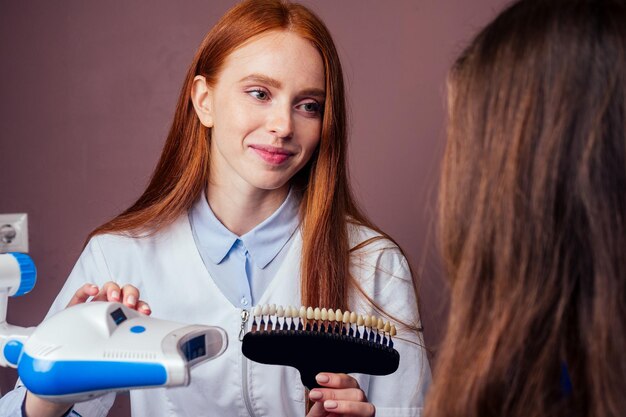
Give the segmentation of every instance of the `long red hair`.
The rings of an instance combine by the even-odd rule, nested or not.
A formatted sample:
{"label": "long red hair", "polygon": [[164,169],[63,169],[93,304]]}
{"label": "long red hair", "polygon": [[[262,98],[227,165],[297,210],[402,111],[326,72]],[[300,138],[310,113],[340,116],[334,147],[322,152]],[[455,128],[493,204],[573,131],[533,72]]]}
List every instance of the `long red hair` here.
{"label": "long red hair", "polygon": [[302,304],[347,309],[347,285],[350,279],[349,266],[350,249],[347,220],[370,227],[388,238],[364,216],[355,203],[348,181],[346,156],[347,148],[346,109],[342,69],[334,43],[328,30],[320,19],[304,6],[276,0],[256,0],[242,2],[228,11],[204,38],[188,70],[177,105],[175,116],[159,162],[143,195],[128,209],[112,220],[93,231],[90,236],[105,233],[124,233],[134,236],[156,233],[186,212],[192,206],[208,183],[210,130],[201,124],[194,110],[190,97],[193,80],[196,75],[203,75],[210,86],[215,84],[221,68],[228,55],[249,39],[267,32],[277,30],[291,31],[310,41],[320,53],[324,63],[326,96],[320,145],[310,161],[292,180],[292,185],[303,191],[301,210],[303,244],[301,274]]}

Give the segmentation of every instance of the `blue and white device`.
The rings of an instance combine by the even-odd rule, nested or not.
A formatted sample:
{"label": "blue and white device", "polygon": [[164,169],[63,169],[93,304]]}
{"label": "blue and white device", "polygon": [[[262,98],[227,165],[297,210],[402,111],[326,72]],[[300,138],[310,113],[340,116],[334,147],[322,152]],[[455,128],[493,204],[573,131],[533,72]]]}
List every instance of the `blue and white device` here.
{"label": "blue and white device", "polygon": [[92,302],[74,306],[60,312],[41,323],[26,342],[17,367],[20,378],[28,390],[40,397],[56,402],[75,402],[84,401],[110,392],[141,388],[188,385],[190,381],[190,368],[222,354],[228,345],[225,330],[217,327],[198,325],[187,325],[148,317],[119,303],[103,302]]}
{"label": "blue and white device", "polygon": [[[54,402],[73,403],[88,400],[110,392],[144,388],[184,386],[190,383],[190,368],[221,355],[227,347],[227,333],[219,327],[200,325],[189,325],[153,318],[142,314],[119,303],[105,302],[91,302],[70,307],[50,317],[35,328],[26,329],[8,325],[2,316],[0,322],[0,365],[16,367],[21,380],[27,389],[38,396]],[[0,254],[0,297],[16,294],[15,286],[20,287],[13,254]],[[3,262],[10,266],[3,269]]]}
{"label": "blue and white device", "polygon": [[6,316],[9,297],[16,297],[26,294],[31,291],[36,282],[36,268],[33,261],[28,255],[20,253],[0,253],[0,366],[7,367],[16,367],[24,343],[35,328],[24,328],[6,323]]}

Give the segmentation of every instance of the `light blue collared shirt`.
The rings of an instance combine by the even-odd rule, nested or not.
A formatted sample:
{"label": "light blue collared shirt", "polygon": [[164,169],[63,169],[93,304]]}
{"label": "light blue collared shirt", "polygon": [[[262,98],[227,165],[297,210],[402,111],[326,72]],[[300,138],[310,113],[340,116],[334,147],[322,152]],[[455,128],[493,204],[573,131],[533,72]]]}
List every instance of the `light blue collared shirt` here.
{"label": "light blue collared shirt", "polygon": [[249,308],[258,301],[280,267],[291,244],[293,235],[299,225],[299,199],[296,193],[290,190],[284,202],[271,216],[242,236],[238,236],[226,228],[217,218],[210,208],[204,192],[188,213],[195,242],[205,266],[215,283],[229,301],[236,307]]}

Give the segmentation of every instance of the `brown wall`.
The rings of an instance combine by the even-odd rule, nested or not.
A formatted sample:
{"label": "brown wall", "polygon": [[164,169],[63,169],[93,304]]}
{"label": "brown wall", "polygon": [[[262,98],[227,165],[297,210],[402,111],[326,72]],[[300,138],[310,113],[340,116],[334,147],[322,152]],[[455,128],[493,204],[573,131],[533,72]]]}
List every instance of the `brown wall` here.
{"label": "brown wall", "polygon": [[[73,0],[54,2],[40,0],[25,2],[0,1],[0,213],[25,212],[29,214],[31,253],[39,269],[38,283],[32,294],[9,301],[8,321],[14,325],[35,326],[42,318],[75,262],[88,231],[128,206],[142,191],[156,162],[168,128],[186,68],[207,29],[235,2],[227,0],[183,1],[160,0],[88,2]],[[504,5],[506,0],[311,0],[305,1],[324,19],[334,36],[343,60],[351,109],[351,173],[359,199],[372,219],[402,245],[422,279],[421,296],[427,343],[434,347],[440,338],[445,314],[445,296],[433,231],[439,157],[443,148],[445,81],[446,70],[469,37]],[[0,387],[4,393],[15,381],[15,371],[0,368]],[[128,415],[123,405],[110,415]]]}

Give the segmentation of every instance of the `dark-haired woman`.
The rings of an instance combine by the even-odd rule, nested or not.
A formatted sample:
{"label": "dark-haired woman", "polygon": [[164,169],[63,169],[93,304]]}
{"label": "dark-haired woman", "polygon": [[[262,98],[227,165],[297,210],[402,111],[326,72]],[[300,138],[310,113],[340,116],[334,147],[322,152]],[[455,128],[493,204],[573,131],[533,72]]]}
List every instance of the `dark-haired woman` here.
{"label": "dark-haired woman", "polygon": [[626,252],[626,3],[622,0],[521,0],[511,5],[480,33],[454,65],[449,78],[450,122],[440,198],[440,214],[443,254],[451,286],[451,308],[447,332],[439,357],[426,411],[427,417],[499,417],[590,416],[616,417],[626,415]]}

